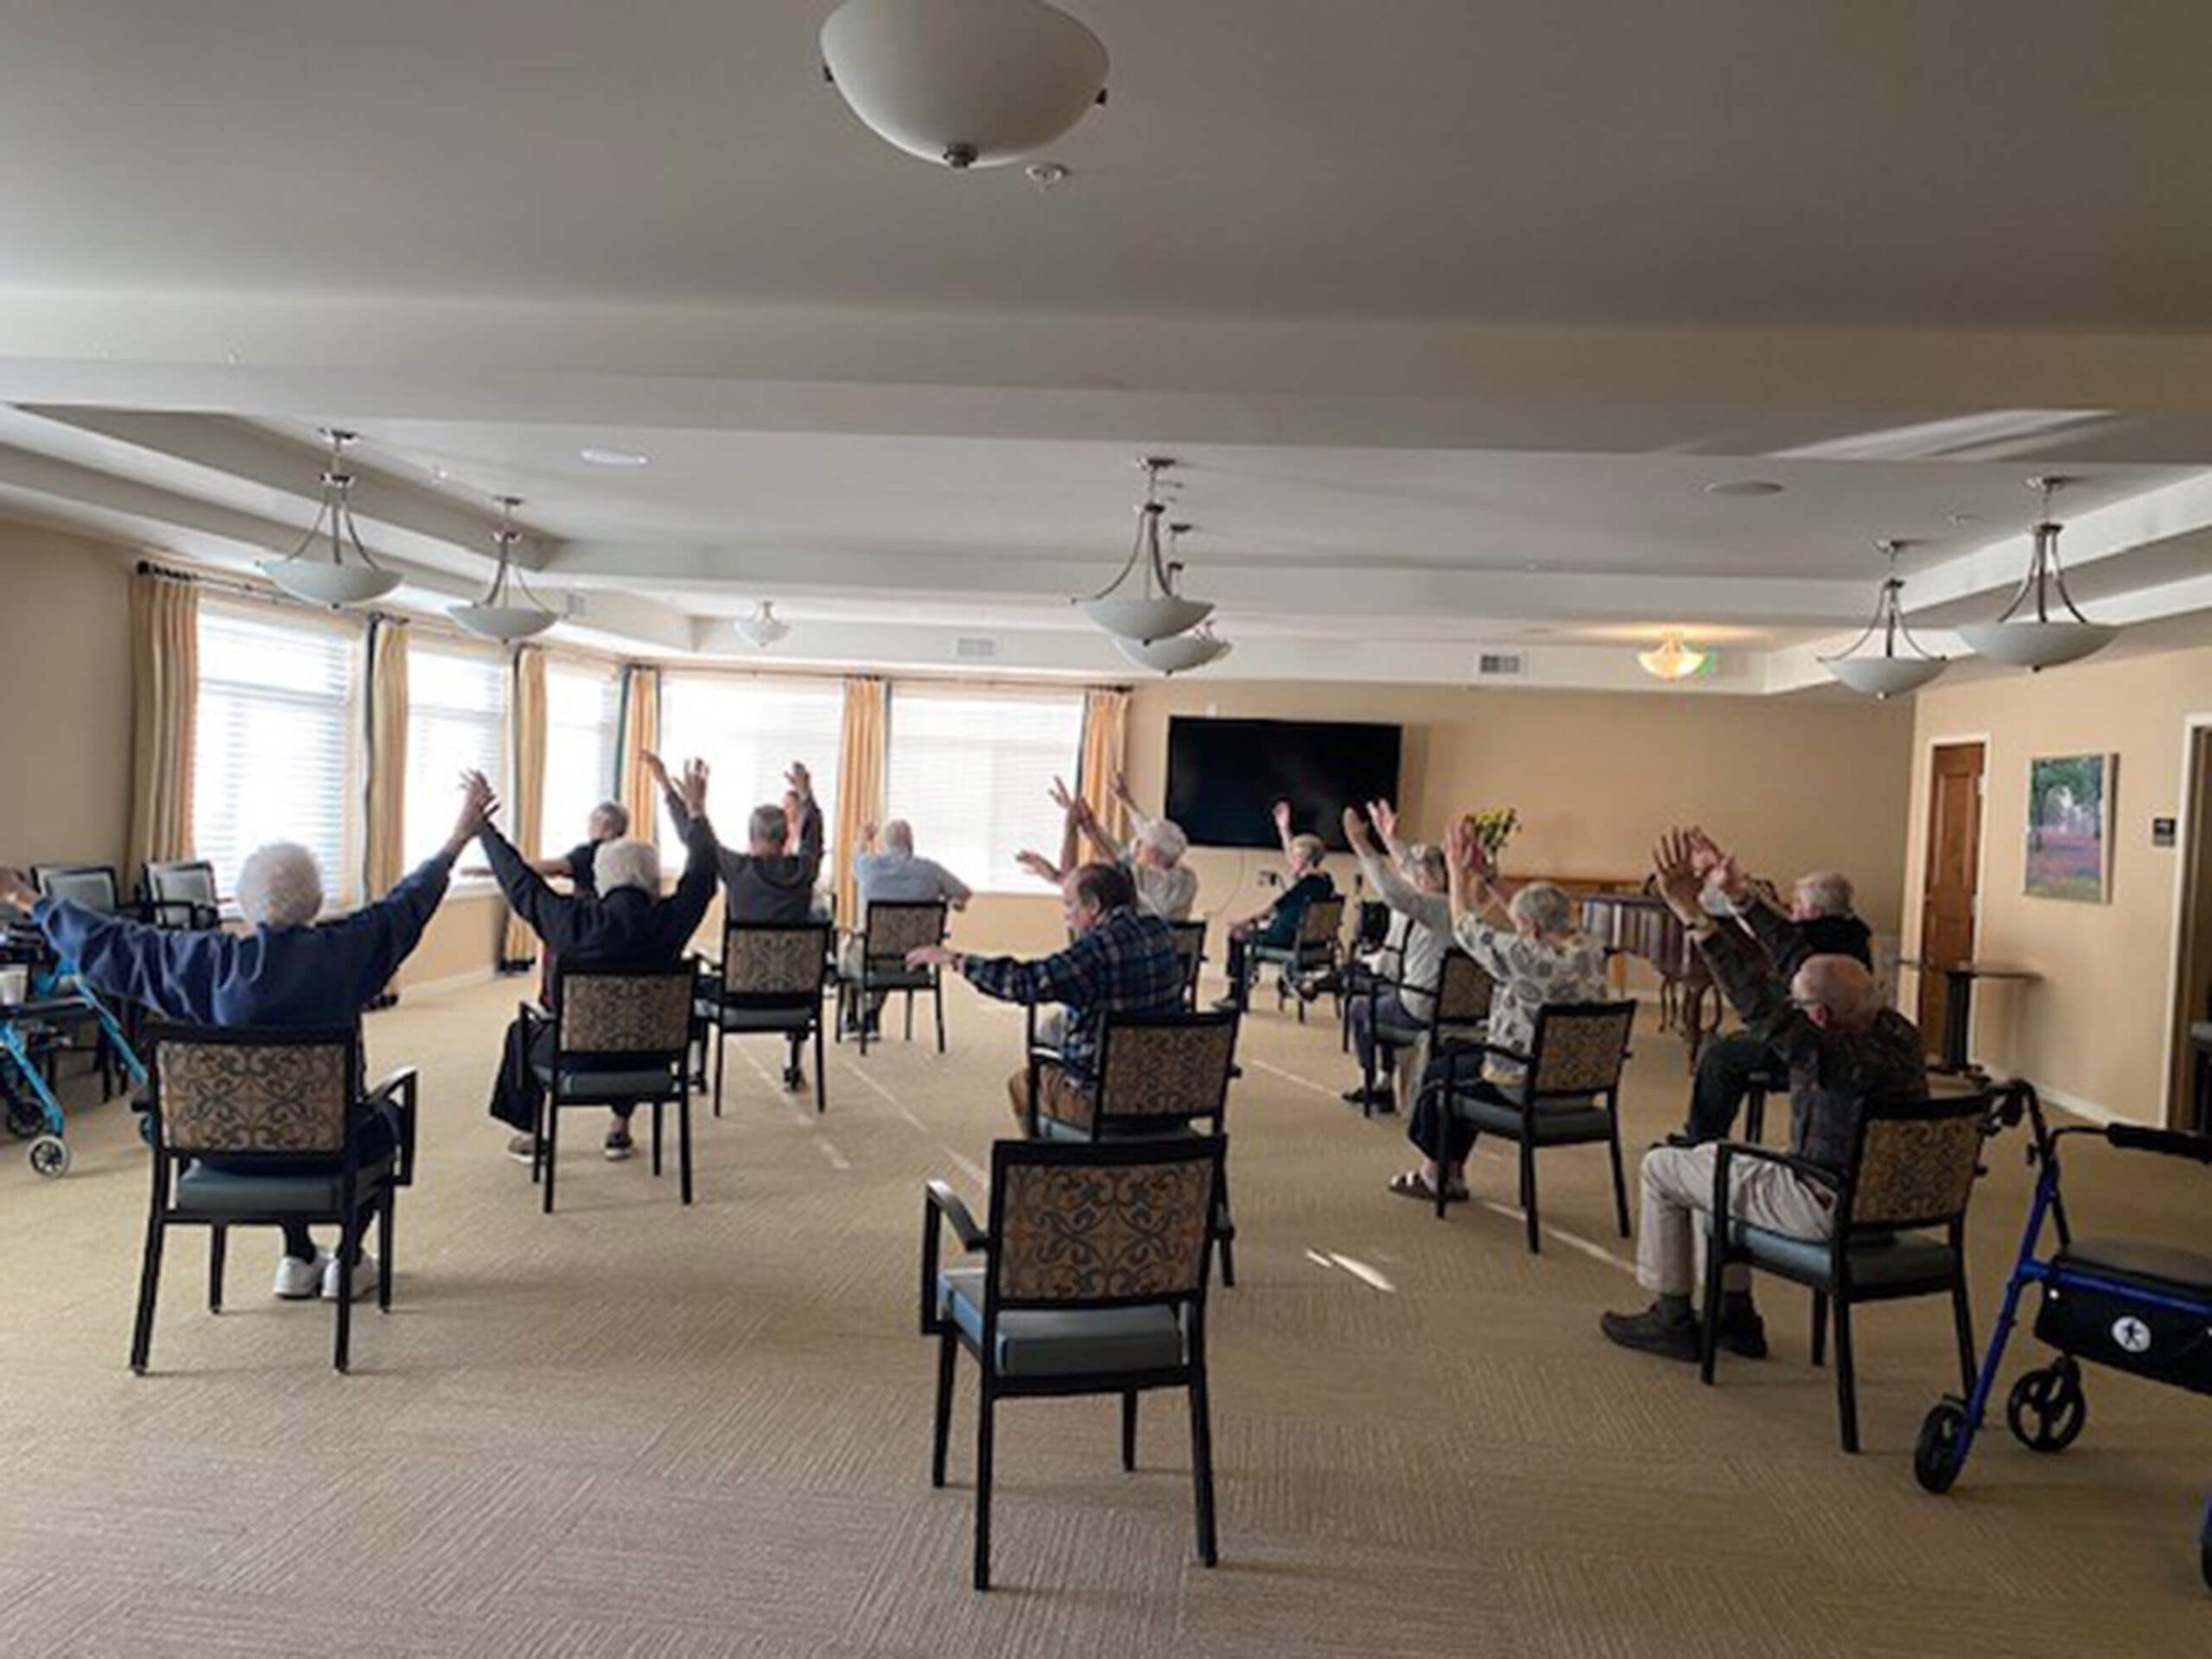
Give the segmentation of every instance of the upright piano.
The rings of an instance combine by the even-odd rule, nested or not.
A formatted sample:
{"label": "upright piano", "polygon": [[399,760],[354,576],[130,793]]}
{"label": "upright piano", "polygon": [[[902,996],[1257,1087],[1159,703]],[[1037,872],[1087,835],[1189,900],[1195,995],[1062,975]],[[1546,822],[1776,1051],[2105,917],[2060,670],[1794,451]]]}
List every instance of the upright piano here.
{"label": "upright piano", "polygon": [[1677,1030],[1688,1045],[1693,1066],[1703,1041],[1718,1029],[1722,1014],[1707,967],[1685,928],[1662,899],[1647,893],[1586,893],[1580,899],[1582,930],[1614,954],[1637,957],[1651,963],[1661,981],[1661,1028]]}

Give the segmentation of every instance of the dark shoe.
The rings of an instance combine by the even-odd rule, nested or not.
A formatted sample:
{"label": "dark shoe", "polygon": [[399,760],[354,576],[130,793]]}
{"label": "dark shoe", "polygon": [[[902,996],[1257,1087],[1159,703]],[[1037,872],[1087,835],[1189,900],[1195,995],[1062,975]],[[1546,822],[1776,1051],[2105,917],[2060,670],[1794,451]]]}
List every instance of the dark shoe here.
{"label": "dark shoe", "polygon": [[616,1161],[626,1160],[632,1155],[634,1146],[631,1135],[626,1128],[614,1128],[608,1131],[604,1144],[604,1154],[608,1160]]}
{"label": "dark shoe", "polygon": [[1718,1336],[1719,1345],[1740,1357],[1751,1359],[1764,1359],[1769,1352],[1763,1319],[1755,1308],[1748,1307],[1732,1312],[1725,1307],[1720,1316]]}
{"label": "dark shoe", "polygon": [[1700,1333],[1695,1319],[1672,1319],[1663,1315],[1656,1303],[1640,1313],[1630,1314],[1606,1313],[1601,1316],[1601,1331],[1609,1340],[1623,1347],[1687,1363],[1694,1363],[1700,1357]]}
{"label": "dark shoe", "polygon": [[783,1077],[784,1089],[789,1093],[804,1093],[808,1084],[803,1068],[792,1067],[786,1071]]}

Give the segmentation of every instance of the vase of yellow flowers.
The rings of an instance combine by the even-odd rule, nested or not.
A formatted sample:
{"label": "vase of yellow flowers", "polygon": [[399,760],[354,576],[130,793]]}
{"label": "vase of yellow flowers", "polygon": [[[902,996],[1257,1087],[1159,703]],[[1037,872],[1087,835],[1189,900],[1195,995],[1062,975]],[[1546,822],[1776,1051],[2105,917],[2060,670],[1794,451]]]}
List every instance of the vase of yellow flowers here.
{"label": "vase of yellow flowers", "polygon": [[1502,851],[1518,828],[1517,810],[1508,807],[1484,810],[1465,815],[1463,820],[1483,849],[1486,861],[1492,870],[1497,868]]}

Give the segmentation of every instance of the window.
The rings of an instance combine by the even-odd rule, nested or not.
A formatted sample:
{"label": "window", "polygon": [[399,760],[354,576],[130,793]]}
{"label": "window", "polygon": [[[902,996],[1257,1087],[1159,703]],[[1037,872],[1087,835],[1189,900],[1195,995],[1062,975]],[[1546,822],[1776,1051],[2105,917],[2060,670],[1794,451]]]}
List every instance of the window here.
{"label": "window", "polygon": [[614,794],[619,709],[618,677],[610,667],[548,661],[545,677],[547,723],[540,856],[559,857],[585,838],[590,811]]}
{"label": "window", "polygon": [[918,854],[934,859],[978,891],[1039,892],[1039,883],[1015,862],[1016,853],[1028,848],[1057,860],[1063,817],[1049,798],[1048,786],[1056,774],[1073,784],[1080,747],[1084,704],[1082,695],[900,688],[892,693],[888,747],[888,815],[912,823]]}
{"label": "window", "polygon": [[504,659],[466,650],[410,639],[408,655],[408,702],[404,837],[404,861],[410,869],[438,851],[448,836],[459,807],[458,777],[465,770],[480,771],[499,791],[505,777],[503,719],[510,669]]}
{"label": "window", "polygon": [[219,893],[233,894],[240,866],[251,850],[271,841],[289,840],[308,846],[321,866],[327,902],[334,907],[349,903],[354,886],[355,747],[358,633],[351,625],[301,617],[276,608],[222,607],[202,600],[197,626],[199,666],[194,771],[193,835],[195,854],[213,864]]}
{"label": "window", "polygon": [[794,759],[808,766],[826,837],[834,836],[842,728],[842,688],[834,681],[749,679],[707,674],[664,673],[661,694],[661,755],[672,772],[688,757],[703,758],[710,768],[710,804],[719,835],[731,847],[742,849],[746,842],[746,819],[756,805],[780,801],[786,789],[785,772]]}

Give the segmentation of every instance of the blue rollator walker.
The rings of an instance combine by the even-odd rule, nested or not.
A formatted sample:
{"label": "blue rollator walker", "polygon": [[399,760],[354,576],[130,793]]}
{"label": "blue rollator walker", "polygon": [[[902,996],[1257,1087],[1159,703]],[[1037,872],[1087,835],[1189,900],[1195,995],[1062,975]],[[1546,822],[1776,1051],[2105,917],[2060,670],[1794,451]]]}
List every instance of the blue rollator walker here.
{"label": "blue rollator walker", "polygon": [[[2020,1376],[2007,1397],[2006,1421],[2012,1433],[2028,1449],[2046,1454],[2063,1451],[2079,1435],[2088,1414],[2080,1366],[2084,1360],[2196,1392],[2212,1395],[2212,1256],[2155,1242],[2073,1237],[2060,1192],[2059,1141],[2069,1135],[2099,1135],[2113,1148],[2212,1164],[2212,1136],[2122,1124],[2049,1128],[2032,1086],[2015,1082],[2000,1111],[2007,1126],[2028,1116],[2033,1137],[2027,1156],[2040,1169],[2024,1234],[1987,1354],[1967,1400],[1948,1395],[1923,1420],[1913,1464],[1920,1485],[1938,1495],[1949,1490],[1965,1465],[1990,1400],[2022,1295],[2031,1284],[2042,1289],[2033,1335],[2059,1351],[2051,1363]],[[2208,1501],[2199,1522],[2200,1567],[2212,1586],[2212,1500]],[[2047,1217],[2056,1228],[2058,1249],[2048,1260],[2036,1255]]]}
{"label": "blue rollator walker", "polygon": [[[148,1076],[115,1015],[67,963],[47,957],[42,947],[29,949],[11,940],[0,949],[0,961],[24,969],[29,994],[18,1001],[0,1001],[0,1089],[10,1130],[29,1140],[28,1160],[35,1173],[54,1179],[67,1173],[72,1158],[65,1139],[66,1118],[46,1072],[48,1057],[69,1047],[67,1029],[92,1021],[134,1089],[143,1090]],[[149,1125],[142,1120],[142,1138]]]}

